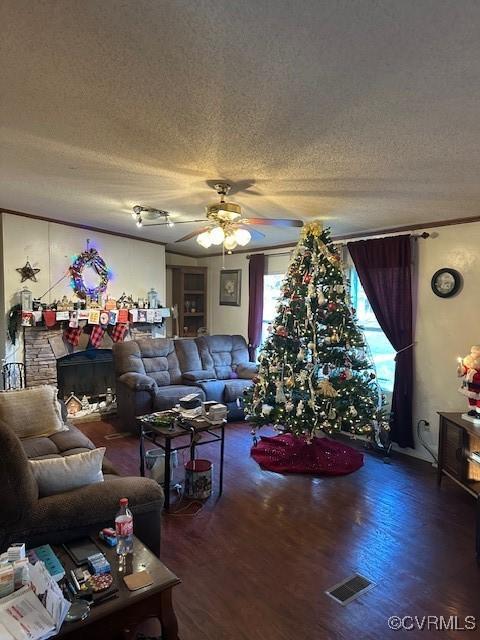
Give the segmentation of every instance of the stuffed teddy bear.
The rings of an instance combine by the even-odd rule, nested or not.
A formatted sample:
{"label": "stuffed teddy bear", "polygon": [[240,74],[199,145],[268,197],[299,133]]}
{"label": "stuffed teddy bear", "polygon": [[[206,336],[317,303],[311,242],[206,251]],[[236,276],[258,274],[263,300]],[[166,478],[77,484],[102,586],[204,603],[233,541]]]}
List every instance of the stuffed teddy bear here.
{"label": "stuffed teddy bear", "polygon": [[457,369],[457,373],[459,377],[464,377],[464,381],[462,387],[458,390],[468,398],[469,408],[468,415],[472,417],[480,418],[480,345],[475,345],[471,347],[471,353],[461,360]]}

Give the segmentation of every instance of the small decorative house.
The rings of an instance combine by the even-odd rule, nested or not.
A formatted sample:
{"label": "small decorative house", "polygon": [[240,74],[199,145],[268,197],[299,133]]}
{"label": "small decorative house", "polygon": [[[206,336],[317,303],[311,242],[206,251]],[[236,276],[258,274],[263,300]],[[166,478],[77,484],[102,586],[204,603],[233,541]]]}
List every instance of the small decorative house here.
{"label": "small decorative house", "polygon": [[74,415],[78,413],[82,408],[82,402],[75,396],[72,391],[70,395],[65,402],[65,407],[66,405],[68,415]]}

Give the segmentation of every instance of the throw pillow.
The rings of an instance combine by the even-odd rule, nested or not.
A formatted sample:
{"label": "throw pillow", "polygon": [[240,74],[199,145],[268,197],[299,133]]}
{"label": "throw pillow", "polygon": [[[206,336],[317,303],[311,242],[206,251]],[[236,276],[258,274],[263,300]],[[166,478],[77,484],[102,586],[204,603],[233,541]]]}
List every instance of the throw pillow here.
{"label": "throw pillow", "polygon": [[106,449],[103,447],[86,452],[60,457],[29,461],[39,489],[39,496],[43,497],[61,493],[84,486],[104,481],[102,470],[103,457]]}
{"label": "throw pillow", "polygon": [[49,436],[55,433],[68,430],[62,419],[60,404],[57,397],[58,392],[57,387],[46,385],[21,390],[0,392],[0,419],[21,438]]}

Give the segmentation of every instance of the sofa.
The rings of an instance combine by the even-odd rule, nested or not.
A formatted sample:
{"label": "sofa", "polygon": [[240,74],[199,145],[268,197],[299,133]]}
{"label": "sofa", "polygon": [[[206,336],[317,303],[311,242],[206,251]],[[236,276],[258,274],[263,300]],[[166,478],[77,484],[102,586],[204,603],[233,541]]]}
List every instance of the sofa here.
{"label": "sofa", "polygon": [[168,339],[164,338],[147,338],[113,344],[113,350],[116,378],[117,409],[123,428],[134,433],[139,432],[135,420],[136,416],[171,408],[177,404],[180,398],[192,392],[197,394],[202,401],[215,401],[227,405],[229,420],[243,420],[243,393],[251,384],[257,368],[255,363],[249,362],[248,349],[245,339],[239,335],[214,335],[195,338]]}
{"label": "sofa", "polygon": [[2,505],[0,511],[0,549],[4,550],[13,542],[25,541],[28,547],[49,543],[62,543],[98,531],[104,527],[112,525],[119,508],[119,498],[127,497],[134,516],[134,533],[159,557],[160,551],[160,522],[164,499],[163,490],[155,481],[145,478],[119,476],[107,458],[103,463],[104,481],[46,497],[39,497],[38,487],[28,460],[66,456],[94,449],[95,445],[74,426],[68,424],[68,431],[58,432],[49,437],[36,437],[20,440],[11,428],[0,420],[0,448],[2,460],[0,467],[0,481],[2,488]]}

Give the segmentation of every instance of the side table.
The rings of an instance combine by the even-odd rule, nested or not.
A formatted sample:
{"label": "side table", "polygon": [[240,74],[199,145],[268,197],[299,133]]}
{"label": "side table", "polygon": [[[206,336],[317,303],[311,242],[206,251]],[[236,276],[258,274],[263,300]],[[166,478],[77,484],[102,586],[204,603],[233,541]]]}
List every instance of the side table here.
{"label": "side table", "polygon": [[[221,424],[213,425],[205,420],[199,419],[184,420],[185,428],[174,422],[171,427],[157,424],[154,420],[156,413],[138,417],[137,420],[140,431],[140,476],[145,476],[145,440],[149,441],[162,449],[165,453],[165,469],[163,486],[165,497],[165,510],[169,512],[170,504],[171,460],[172,452],[190,449],[190,460],[194,460],[197,447],[216,442],[220,443],[220,454],[219,487],[218,496],[222,496],[223,486],[224,452],[225,430],[225,419]],[[172,446],[173,441],[180,437],[186,437],[190,440],[187,445]],[[207,435],[205,440],[202,435]]]}
{"label": "side table", "polygon": [[[85,620],[72,623],[64,623],[58,636],[67,640],[83,640],[87,637],[94,638],[132,638],[135,627],[148,617],[158,617],[162,626],[162,639],[167,640],[178,640],[178,625],[172,602],[172,588],[180,583],[178,577],[174,574],[135,537],[134,542],[134,553],[127,556],[127,565],[124,572],[119,571],[119,561],[115,550],[98,541],[99,546],[111,565],[114,585],[118,590],[117,597],[92,607],[89,615]],[[154,584],[134,591],[128,590],[122,576],[146,569],[152,577]],[[62,547],[56,546],[55,551],[66,570],[74,568],[73,562]]]}

